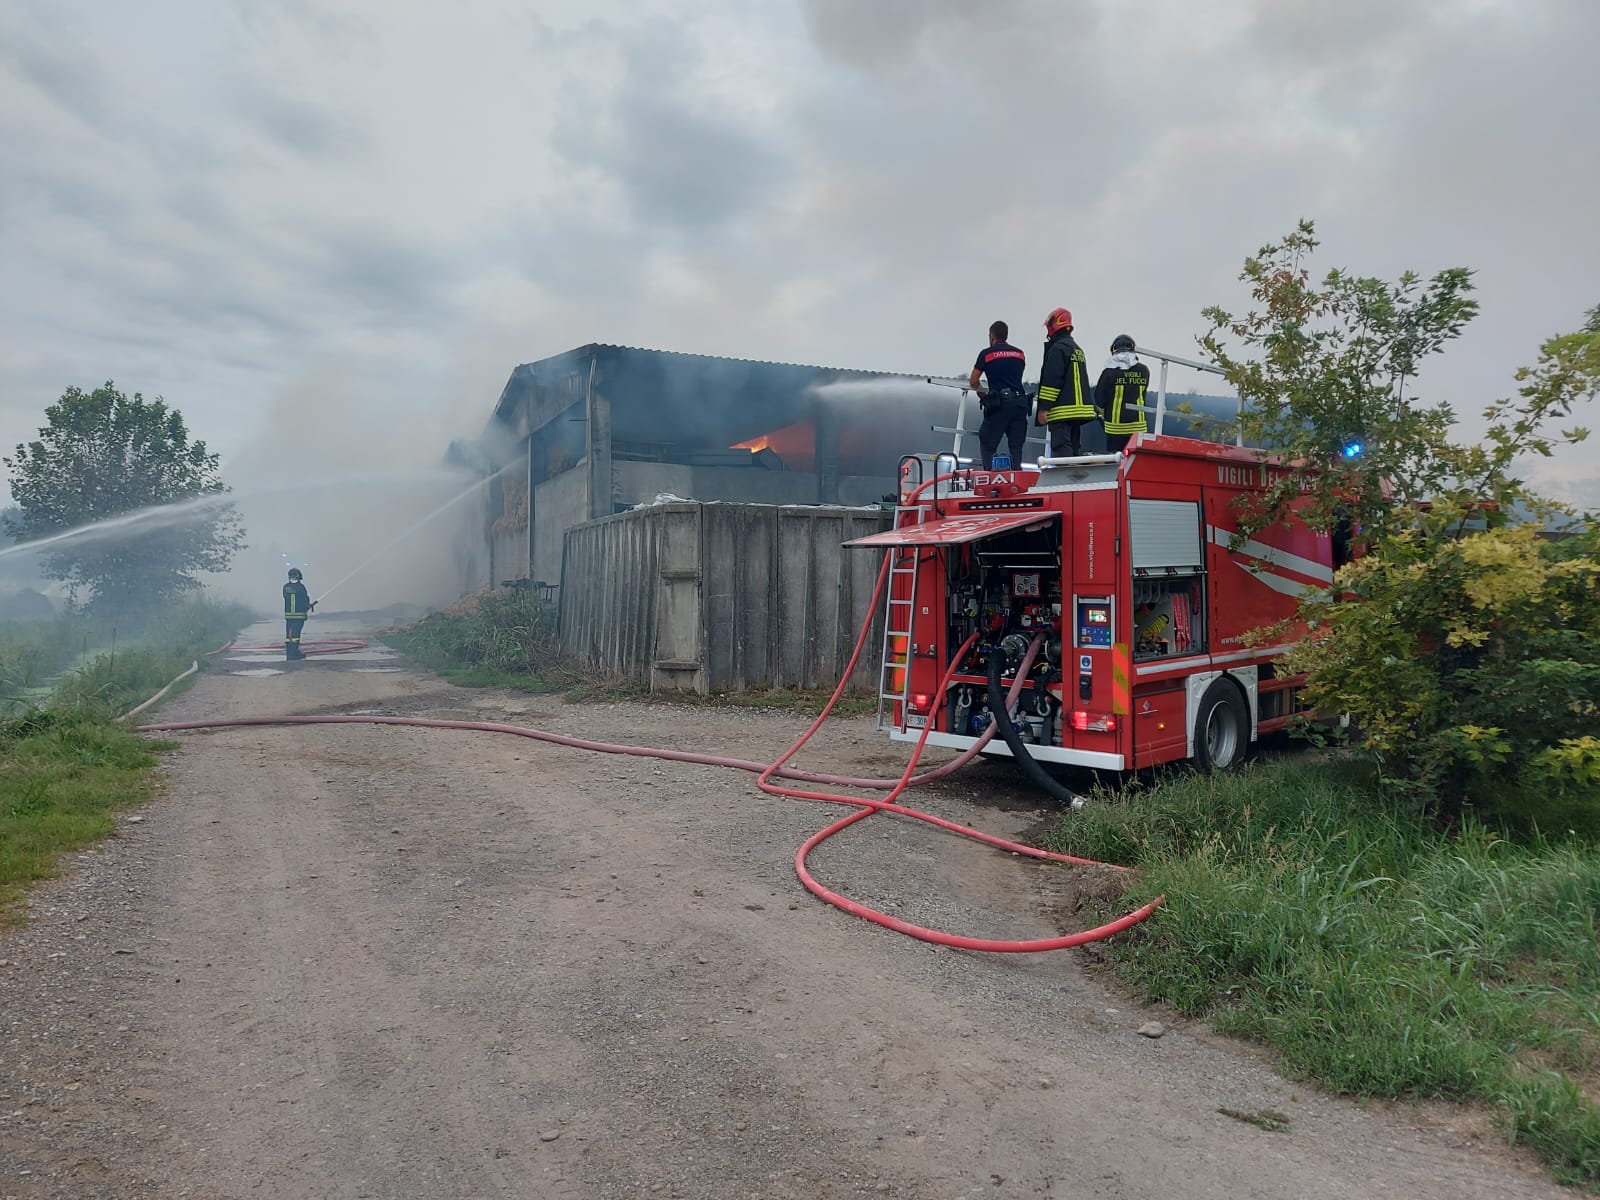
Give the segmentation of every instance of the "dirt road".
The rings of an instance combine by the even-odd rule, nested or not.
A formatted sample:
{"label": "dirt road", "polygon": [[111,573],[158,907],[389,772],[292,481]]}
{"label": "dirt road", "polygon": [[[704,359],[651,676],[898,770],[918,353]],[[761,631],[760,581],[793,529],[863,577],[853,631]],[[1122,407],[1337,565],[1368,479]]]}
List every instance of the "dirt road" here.
{"label": "dirt road", "polygon": [[[792,875],[795,846],[841,810],[762,797],[745,774],[588,754],[484,734],[343,726],[188,734],[169,762],[170,791],[35,897],[31,924],[0,937],[0,1197],[640,1197],[1325,1197],[1537,1197],[1562,1195],[1535,1166],[1502,1150],[1480,1116],[1336,1102],[1276,1076],[1251,1052],[1181,1022],[1156,1041],[1136,1032],[1153,1015],[1088,976],[1078,956],[978,956],[929,948],[812,901]],[[267,674],[281,663],[229,661],[161,713],[165,717],[359,710],[506,720],[604,739],[771,756],[802,727],[792,715],[628,704],[580,705],[456,689],[372,655]],[[1031,938],[1062,932],[1052,903],[1057,871],[879,815],[850,830],[814,856],[818,877],[913,920],[966,932]],[[978,766],[919,801],[929,809],[1014,836],[1038,820],[1005,766]],[[808,763],[871,774],[897,770],[904,758],[857,721],[842,723]],[[1219,1113],[1282,1112],[1290,1130],[1276,1133]]]}

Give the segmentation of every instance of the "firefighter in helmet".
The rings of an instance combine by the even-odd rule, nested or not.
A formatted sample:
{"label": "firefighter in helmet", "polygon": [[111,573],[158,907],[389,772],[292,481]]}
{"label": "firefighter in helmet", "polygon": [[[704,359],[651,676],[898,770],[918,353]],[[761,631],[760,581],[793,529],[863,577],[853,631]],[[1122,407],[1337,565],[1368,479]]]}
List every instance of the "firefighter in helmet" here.
{"label": "firefighter in helmet", "polygon": [[1150,378],[1150,369],[1136,358],[1136,342],[1130,335],[1120,334],[1111,342],[1110,355],[1095,386],[1094,402],[1103,422],[1108,453],[1119,453],[1124,450],[1132,435],[1148,431],[1143,406]]}
{"label": "firefighter in helmet", "polygon": [[1045,321],[1047,336],[1039,382],[1037,423],[1048,425],[1051,457],[1079,456],[1082,452],[1082,428],[1097,417],[1084,353],[1072,337],[1073,317],[1069,310],[1058,307],[1050,312]]}
{"label": "firefighter in helmet", "polygon": [[288,572],[288,581],[283,587],[285,634],[285,656],[287,660],[299,660],[305,657],[301,647],[301,634],[307,618],[317,605],[310,600],[300,569],[291,567]]}

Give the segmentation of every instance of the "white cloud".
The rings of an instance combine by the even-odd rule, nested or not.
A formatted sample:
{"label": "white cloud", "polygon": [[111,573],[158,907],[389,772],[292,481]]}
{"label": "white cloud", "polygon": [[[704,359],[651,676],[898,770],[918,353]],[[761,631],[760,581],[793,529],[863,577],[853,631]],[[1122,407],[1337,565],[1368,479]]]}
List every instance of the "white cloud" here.
{"label": "white cloud", "polygon": [[286,397],[298,395],[298,444],[388,420],[375,457],[435,462],[443,437],[480,426],[513,364],[593,340],[914,372],[964,371],[990,320],[1004,317],[1030,346],[1044,311],[1067,303],[1092,348],[1123,331],[1180,353],[1192,351],[1204,304],[1237,302],[1240,259],[1305,216],[1317,217],[1332,263],[1377,274],[1477,267],[1485,315],[1425,380],[1472,421],[1548,334],[1573,327],[1600,298],[1590,47],[1600,42],[1600,7],[1587,0],[1366,0],[1337,6],[1303,0],[993,0],[792,0],[779,4],[636,2],[440,5],[414,0],[295,0],[270,6],[173,0],[116,8],[86,0],[13,0],[0,14],[0,447],[20,441],[63,387],[106,380],[169,399],[231,461],[273,445]]}

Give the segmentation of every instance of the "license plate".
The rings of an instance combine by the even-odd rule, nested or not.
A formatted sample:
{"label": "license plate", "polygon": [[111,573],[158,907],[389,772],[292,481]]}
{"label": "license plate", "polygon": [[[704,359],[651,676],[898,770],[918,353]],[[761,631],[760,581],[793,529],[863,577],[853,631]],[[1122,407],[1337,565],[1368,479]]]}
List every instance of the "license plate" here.
{"label": "license plate", "polygon": [[924,728],[927,724],[928,718],[925,716],[919,716],[913,715],[908,717],[906,723],[908,728]]}

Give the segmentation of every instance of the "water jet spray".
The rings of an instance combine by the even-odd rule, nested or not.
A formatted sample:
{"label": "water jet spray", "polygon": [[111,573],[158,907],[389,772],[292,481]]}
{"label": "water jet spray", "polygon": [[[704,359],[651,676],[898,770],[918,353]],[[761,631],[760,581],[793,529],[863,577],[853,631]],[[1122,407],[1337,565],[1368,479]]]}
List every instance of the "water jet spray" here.
{"label": "water jet spray", "polygon": [[235,491],[210,494],[167,504],[152,506],[76,527],[54,534],[0,548],[0,560],[23,553],[39,552],[65,542],[92,541],[122,531],[140,533],[177,525],[184,520],[208,510],[232,506],[252,498],[287,493],[299,494],[325,488],[412,481],[420,477],[441,474],[438,469],[423,472],[354,475],[325,480],[285,480]]}
{"label": "water jet spray", "polygon": [[385,554],[420,530],[424,526],[491,482],[494,476],[486,476],[477,480],[473,484],[409,526],[393,539],[369,555],[315,598],[313,605],[319,604],[334,591],[349,581]]}

